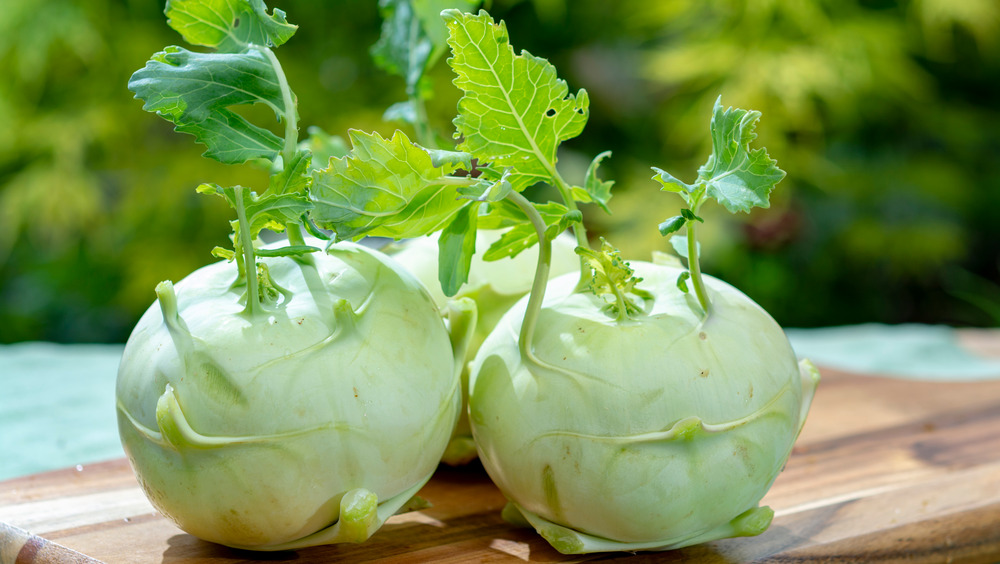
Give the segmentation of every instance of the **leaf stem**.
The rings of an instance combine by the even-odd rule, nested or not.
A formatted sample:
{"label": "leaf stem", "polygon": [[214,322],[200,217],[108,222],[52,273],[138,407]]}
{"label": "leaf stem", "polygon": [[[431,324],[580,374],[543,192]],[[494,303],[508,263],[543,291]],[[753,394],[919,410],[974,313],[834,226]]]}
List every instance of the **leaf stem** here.
{"label": "leaf stem", "polygon": [[541,216],[531,203],[522,195],[514,190],[506,197],[517,205],[525,214],[531,222],[538,235],[539,254],[534,278],[519,335],[519,349],[522,357],[535,363],[540,363],[533,355],[531,344],[544,297],[551,263],[551,241],[545,236],[546,224]]}
{"label": "leaf stem", "polygon": [[305,240],[302,231],[302,226],[297,223],[287,223],[285,226],[287,237],[290,245],[297,246],[299,245],[306,246]]}
{"label": "leaf stem", "polygon": [[256,262],[253,247],[253,239],[250,233],[250,226],[247,218],[244,201],[244,194],[247,188],[237,185],[236,190],[235,205],[239,227],[240,243],[242,247],[245,274],[247,281],[247,300],[245,314],[252,316],[261,310],[259,295]]}
{"label": "leaf stem", "polygon": [[[569,186],[559,173],[553,166],[552,171],[552,175],[556,188],[560,195],[566,208],[571,212],[578,211],[578,207]],[[575,291],[581,291],[588,287],[593,276],[592,271],[585,259],[581,256],[580,261],[580,278],[577,284]],[[577,246],[590,250],[590,247],[584,224],[580,221],[574,223],[572,227],[573,233],[576,239]]]}
{"label": "leaf stem", "polygon": [[266,56],[275,72],[277,77],[284,108],[283,112],[285,124],[284,146],[282,152],[282,159],[286,166],[294,158],[298,141],[297,113],[294,98],[286,77],[279,61],[270,48],[263,46],[255,47]]}
{"label": "leaf stem", "polygon": [[[695,291],[696,296],[707,316],[710,304],[705,286],[704,281],[700,267],[700,258],[697,245],[695,221],[686,221],[687,232],[688,268],[691,275],[691,281]],[[692,213],[696,215],[701,202],[697,202],[692,208]]]}

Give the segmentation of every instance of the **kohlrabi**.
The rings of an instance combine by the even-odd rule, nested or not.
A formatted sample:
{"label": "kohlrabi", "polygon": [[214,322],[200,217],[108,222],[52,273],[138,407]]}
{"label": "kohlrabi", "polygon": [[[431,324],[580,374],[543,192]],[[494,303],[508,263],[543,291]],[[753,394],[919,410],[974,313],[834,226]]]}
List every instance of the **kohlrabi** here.
{"label": "kohlrabi", "polygon": [[[120,435],[139,482],[154,507],[184,530],[206,540],[248,549],[279,550],[326,543],[363,541],[408,502],[433,473],[448,442],[461,405],[460,371],[474,313],[467,301],[450,304],[450,336],[441,313],[419,281],[383,254],[350,242],[327,243],[304,235],[324,236],[310,218],[339,233],[347,229],[312,192],[331,172],[311,166],[310,142],[299,146],[295,100],[274,51],[296,31],[279,9],[269,14],[260,0],[170,0],[165,11],[171,26],[192,44],[210,48],[211,52],[196,52],[168,46],[134,74],[128,86],[145,105],[208,147],[205,155],[231,165],[251,160],[271,166],[270,184],[259,193],[240,186],[201,185],[199,192],[221,196],[236,210],[231,249],[217,248],[213,254],[225,260],[197,270],[175,285],[165,281],[156,288],[157,301],[141,319],[126,344],[116,390]],[[259,103],[270,107],[284,124],[283,138],[237,114],[231,107]],[[288,233],[286,241],[263,247],[257,237],[264,230]],[[384,215],[364,228],[379,235],[380,222],[392,222],[391,204]],[[377,205],[359,195],[345,195],[362,210]]]}
{"label": "kohlrabi", "polygon": [[[471,369],[469,388],[470,420],[483,465],[509,501],[507,519],[532,526],[561,553],[621,550],[665,550],[727,537],[759,534],[768,527],[774,512],[758,505],[786,461],[806,415],[818,375],[806,361],[800,366],[780,326],[761,308],[733,287],[700,274],[694,230],[698,208],[707,196],[717,199],[731,211],[748,211],[752,205],[765,206],[771,189],[784,175],[762,149],[749,150],[758,113],[717,107],[712,120],[713,152],[695,184],[689,186],[658,170],[665,189],[681,193],[690,207],[660,229],[666,235],[688,223],[686,250],[690,270],[639,262],[632,269],[607,242],[595,251],[583,245],[577,250],[591,271],[553,281],[546,301],[545,265],[541,259],[533,293],[507,314],[479,350]],[[501,109],[526,121],[515,97],[535,81],[543,86],[534,92],[545,106],[565,106],[574,99],[549,86],[554,74],[542,60],[510,54],[501,26],[458,18],[452,36],[500,50],[455,69],[460,75],[476,73],[477,81],[467,81],[465,104],[474,104],[488,83]],[[458,127],[468,140],[477,133]],[[546,169],[558,187],[558,172]],[[550,83],[532,78],[550,76]],[[688,279],[696,293],[687,293]]]}
{"label": "kohlrabi", "polygon": [[[532,247],[514,257],[491,261],[486,260],[489,247],[503,236],[504,230],[480,230],[476,239],[476,253],[472,258],[468,279],[453,296],[444,296],[438,279],[439,269],[438,261],[439,249],[437,234],[410,240],[398,245],[390,245],[386,252],[424,284],[439,307],[446,310],[452,300],[467,298],[474,301],[477,314],[474,332],[466,350],[467,360],[471,361],[480,346],[502,317],[518,300],[529,292],[533,282],[538,250]],[[467,415],[467,409],[463,409],[448,446],[441,461],[450,465],[462,465],[474,460],[477,453]],[[553,276],[571,272],[579,266],[579,260],[574,251],[576,244],[573,237],[565,233],[553,240],[551,271]],[[468,372],[467,365],[462,372],[463,395],[467,397]]]}
{"label": "kohlrabi", "polygon": [[[320,222],[336,220],[338,236],[356,237],[378,224],[377,234],[401,238],[438,231],[438,277],[444,296],[455,296],[470,278],[479,229],[509,229],[483,254],[486,259],[513,256],[538,243],[537,262],[530,293],[504,315],[479,349],[471,367],[469,385],[470,423],[483,465],[510,502],[504,514],[510,521],[535,527],[560,552],[663,550],[731,536],[759,534],[771,523],[772,511],[758,505],[787,459],[804,420],[819,375],[806,360],[799,364],[781,328],[767,313],[737,289],[700,273],[695,232],[700,206],[711,197],[733,212],[768,206],[769,193],[784,174],[762,149],[750,149],[759,113],[716,107],[712,120],[713,153],[692,185],[656,169],[663,189],[681,194],[688,207],[659,227],[665,236],[687,227],[687,238],[675,245],[688,260],[688,268],[635,261],[630,264],[607,242],[591,249],[578,203],[596,204],[607,211],[613,183],[599,179],[596,169],[608,153],[597,155],[579,185],[567,181],[556,166],[559,144],[581,133],[590,112],[585,90],[572,94],[547,61],[524,52],[515,56],[503,23],[497,24],[488,15],[446,10],[451,67],[460,90],[454,150],[420,147],[398,131],[390,139],[354,131],[350,155],[331,161],[329,171],[315,177],[312,217]],[[580,271],[549,282],[553,240],[569,228],[576,242]],[[531,203],[521,192],[539,182],[554,188],[560,202]],[[375,202],[367,208],[354,201]]]}

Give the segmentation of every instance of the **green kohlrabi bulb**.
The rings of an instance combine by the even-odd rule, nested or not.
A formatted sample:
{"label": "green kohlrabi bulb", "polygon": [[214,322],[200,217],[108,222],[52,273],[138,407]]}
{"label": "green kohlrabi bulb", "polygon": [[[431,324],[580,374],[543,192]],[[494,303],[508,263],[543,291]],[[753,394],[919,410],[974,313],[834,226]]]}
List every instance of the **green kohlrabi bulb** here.
{"label": "green kohlrabi bulb", "polygon": [[528,354],[521,354],[517,340],[527,300],[512,308],[483,344],[472,364],[470,380],[470,420],[483,465],[510,502],[505,517],[531,525],[563,553],[670,549],[726,537],[758,534],[768,527],[773,513],[758,504],[786,462],[808,409],[819,373],[806,361],[800,366],[782,329],[764,310],[735,288],[706,276],[712,307],[706,318],[694,297],[676,288],[680,269],[634,261],[633,266],[648,296],[635,302],[642,311],[623,321],[607,313],[606,301],[588,292],[573,293],[576,276],[564,276],[551,282]]}
{"label": "green kohlrabi bulb", "polygon": [[280,550],[320,544],[363,541],[415,494],[435,470],[458,416],[462,396],[449,336],[439,310],[417,280],[378,252],[344,241],[306,258],[261,258],[273,283],[265,285],[275,305],[252,314],[245,313],[245,285],[236,286],[237,264],[221,262],[199,269],[175,285],[164,283],[157,288],[158,300],[142,317],[126,345],[116,384],[120,435],[141,486],[155,507],[182,529],[205,540],[255,550]]}
{"label": "green kohlrabi bulb", "polygon": [[[531,290],[537,260],[538,246],[532,246],[514,257],[487,262],[481,258],[487,249],[503,235],[503,230],[479,230],[476,240],[476,252],[473,256],[468,280],[453,298],[445,297],[438,279],[438,234],[411,240],[388,250],[389,254],[422,282],[440,308],[445,308],[450,300],[468,298],[475,302],[477,314],[476,326],[466,356],[471,361],[479,347],[507,310]],[[452,439],[442,459],[445,464],[462,465],[475,459],[476,451],[468,421],[466,410],[463,410]],[[576,240],[568,233],[564,233],[553,241],[550,274],[556,276],[578,270],[581,262],[575,252]],[[465,369],[462,374],[463,388],[467,386],[469,370]]]}

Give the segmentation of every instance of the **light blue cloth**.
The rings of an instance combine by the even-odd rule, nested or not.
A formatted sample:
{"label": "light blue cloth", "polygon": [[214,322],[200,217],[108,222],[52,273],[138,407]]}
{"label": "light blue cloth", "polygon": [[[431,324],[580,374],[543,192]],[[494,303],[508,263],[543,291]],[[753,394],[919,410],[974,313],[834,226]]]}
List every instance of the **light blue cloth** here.
{"label": "light blue cloth", "polygon": [[786,333],[797,355],[809,359],[816,365],[847,371],[909,378],[923,380],[952,381],[973,381],[1000,378],[1000,359],[980,357],[961,347],[954,329],[948,326],[913,324],[887,325],[869,324],[813,329],[787,329]]}
{"label": "light blue cloth", "polygon": [[[124,456],[118,437],[115,406],[115,380],[123,345],[60,345],[48,343],[0,344],[0,480],[28,474],[95,462]],[[977,357],[959,346],[954,329],[945,326],[864,324],[853,326],[812,329],[789,329],[787,333],[797,354],[809,358],[817,365],[847,371],[928,380],[965,381],[1000,378],[1000,360]]]}
{"label": "light blue cloth", "polygon": [[96,462],[125,456],[118,438],[115,404],[115,380],[123,345],[61,345],[49,343],[19,343],[0,346],[0,480],[33,473]]}

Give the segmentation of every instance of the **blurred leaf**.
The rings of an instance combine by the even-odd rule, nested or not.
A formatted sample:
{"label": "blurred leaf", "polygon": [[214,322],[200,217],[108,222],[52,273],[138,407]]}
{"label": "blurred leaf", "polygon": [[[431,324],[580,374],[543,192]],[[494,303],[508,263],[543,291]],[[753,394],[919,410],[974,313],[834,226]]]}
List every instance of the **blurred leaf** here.
{"label": "blurred leaf", "polygon": [[[433,65],[447,47],[447,30],[440,14],[447,9],[471,10],[479,4],[479,0],[379,0],[379,8],[384,21],[380,38],[371,49],[373,59],[383,70],[404,77],[408,96],[415,97],[419,94],[419,84],[429,66]],[[407,116],[397,110],[392,116]]]}

